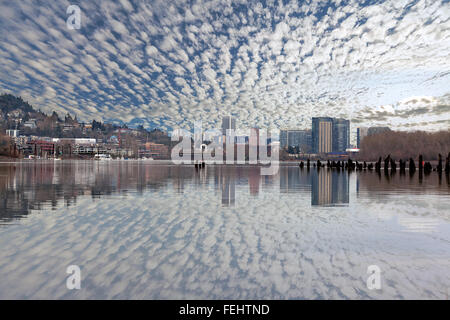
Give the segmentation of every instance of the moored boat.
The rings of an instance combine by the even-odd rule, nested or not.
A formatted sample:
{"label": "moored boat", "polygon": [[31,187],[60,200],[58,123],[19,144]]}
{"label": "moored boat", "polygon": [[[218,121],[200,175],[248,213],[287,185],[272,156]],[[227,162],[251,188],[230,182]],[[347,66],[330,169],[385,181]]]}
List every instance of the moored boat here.
{"label": "moored boat", "polygon": [[103,161],[108,161],[112,160],[111,156],[108,154],[98,154],[94,155],[94,160]]}

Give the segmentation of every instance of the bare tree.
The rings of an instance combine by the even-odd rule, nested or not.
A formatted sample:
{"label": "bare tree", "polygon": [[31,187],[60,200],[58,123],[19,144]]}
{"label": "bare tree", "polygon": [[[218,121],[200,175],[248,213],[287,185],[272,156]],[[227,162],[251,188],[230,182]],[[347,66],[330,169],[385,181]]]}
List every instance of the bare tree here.
{"label": "bare tree", "polygon": [[390,131],[364,137],[361,143],[361,148],[359,158],[363,160],[372,161],[376,160],[380,156],[384,156],[389,154],[396,159],[407,159],[411,158],[416,159],[420,153],[423,155],[424,159],[429,161],[438,159],[438,153],[447,154],[450,150],[450,130],[445,131],[431,132],[418,131],[412,132]]}

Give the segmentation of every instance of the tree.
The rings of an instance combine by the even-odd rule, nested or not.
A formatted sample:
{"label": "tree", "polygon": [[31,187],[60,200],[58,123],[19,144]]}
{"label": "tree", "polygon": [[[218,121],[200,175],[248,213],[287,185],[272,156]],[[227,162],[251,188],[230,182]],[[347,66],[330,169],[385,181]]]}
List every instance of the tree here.
{"label": "tree", "polygon": [[8,136],[1,134],[0,135],[0,156],[11,156],[11,147],[13,143],[11,138]]}
{"label": "tree", "polygon": [[416,159],[419,154],[423,154],[425,160],[437,160],[439,153],[446,154],[450,151],[450,130],[445,131],[433,132],[432,133],[421,131],[410,132],[392,131],[367,136],[361,141],[361,145],[359,157],[362,160],[374,161],[380,156],[384,156],[390,154],[393,159],[407,159],[411,158]]}

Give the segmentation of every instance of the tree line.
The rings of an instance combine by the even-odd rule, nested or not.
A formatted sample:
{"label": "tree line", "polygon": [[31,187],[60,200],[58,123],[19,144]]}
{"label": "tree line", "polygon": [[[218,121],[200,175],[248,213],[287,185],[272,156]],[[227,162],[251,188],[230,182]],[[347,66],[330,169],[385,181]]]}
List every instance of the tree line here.
{"label": "tree line", "polygon": [[439,152],[445,157],[450,151],[450,130],[445,131],[432,132],[418,131],[411,132],[395,131],[384,132],[364,137],[361,143],[360,148],[359,159],[369,161],[376,161],[380,156],[384,157],[390,154],[392,158],[399,160],[400,159],[418,158],[419,154],[423,155],[424,160],[437,160]]}

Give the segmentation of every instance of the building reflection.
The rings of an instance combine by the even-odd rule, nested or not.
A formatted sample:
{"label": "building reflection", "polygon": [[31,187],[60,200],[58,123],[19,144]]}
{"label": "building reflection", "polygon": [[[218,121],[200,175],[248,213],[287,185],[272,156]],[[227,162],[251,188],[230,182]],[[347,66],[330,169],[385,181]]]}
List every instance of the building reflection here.
{"label": "building reflection", "polygon": [[214,172],[214,178],[216,186],[220,186],[221,194],[221,204],[225,207],[234,206],[235,202],[235,196],[236,178],[239,174],[236,169],[237,168],[222,166],[218,166],[220,167],[213,168]]}
{"label": "building reflection", "polygon": [[322,170],[313,170],[311,173],[311,182],[312,186],[311,191],[311,204],[314,206],[344,206],[349,204],[349,180],[348,173],[334,170],[320,169]]}
{"label": "building reflection", "polygon": [[[170,189],[177,194],[188,192],[208,192],[212,183],[218,204],[228,208],[236,204],[236,189],[244,193],[243,197],[248,196],[256,198],[262,194],[279,196],[280,201],[292,201],[292,198],[282,198],[288,194],[300,194],[311,197],[311,206],[344,206],[349,204],[349,172],[324,169],[301,170],[296,166],[280,166],[279,173],[273,176],[261,176],[261,168],[257,166],[209,166],[201,170],[196,170],[191,166],[179,166],[168,164],[148,164],[136,162],[123,162],[101,163],[90,161],[56,162],[49,161],[5,163],[0,165],[0,224],[24,217],[34,210],[51,209],[55,210],[60,207],[62,202],[66,206],[76,205],[78,197],[102,198],[117,194],[124,195],[131,193],[139,195],[148,192],[167,191],[170,202]],[[389,180],[380,176],[373,172],[357,172],[355,182],[356,196],[381,190],[394,193],[398,188],[416,190],[421,178],[414,174],[408,178],[400,175],[391,176]],[[450,184],[448,176],[431,175],[423,178],[428,188],[448,194]]]}
{"label": "building reflection", "polygon": [[303,191],[309,191],[311,188],[311,181],[310,172],[305,170],[301,170],[296,167],[282,167],[279,174],[280,176],[280,193],[295,193]]}
{"label": "building reflection", "polygon": [[222,181],[222,205],[225,206],[233,206],[235,203],[235,180],[231,177],[225,177]]}
{"label": "building reflection", "polygon": [[248,177],[249,191],[252,196],[256,196],[259,194],[259,190],[261,178],[261,169],[258,167],[249,167],[248,173]]}

